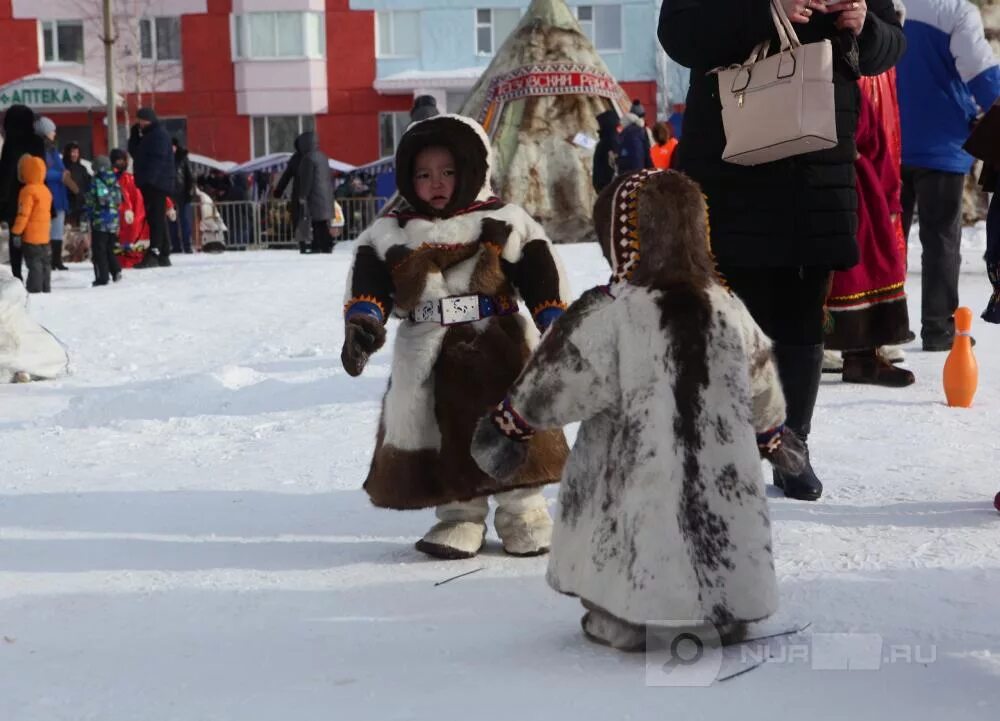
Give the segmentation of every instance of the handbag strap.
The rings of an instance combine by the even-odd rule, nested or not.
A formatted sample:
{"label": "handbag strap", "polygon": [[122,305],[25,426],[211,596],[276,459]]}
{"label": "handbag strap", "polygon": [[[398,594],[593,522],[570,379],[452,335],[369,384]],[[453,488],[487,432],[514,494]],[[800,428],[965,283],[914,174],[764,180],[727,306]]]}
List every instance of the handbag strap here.
{"label": "handbag strap", "polygon": [[780,0],[771,0],[771,16],[777,30],[782,43],[782,52],[791,48],[796,48],[801,47],[801,43],[789,18]]}
{"label": "handbag strap", "polygon": [[[778,36],[780,47],[780,52],[786,52],[790,49],[801,47],[801,43],[788,17],[780,0],[770,0],[770,12],[773,23]],[[752,65],[763,60],[767,57],[771,42],[768,38],[754,47],[744,65]]]}

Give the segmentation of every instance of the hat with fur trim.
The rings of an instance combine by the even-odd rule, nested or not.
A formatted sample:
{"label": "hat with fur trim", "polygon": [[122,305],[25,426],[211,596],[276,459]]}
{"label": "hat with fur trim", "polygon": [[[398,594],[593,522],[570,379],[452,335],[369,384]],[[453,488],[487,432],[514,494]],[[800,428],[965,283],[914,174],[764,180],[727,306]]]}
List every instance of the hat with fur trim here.
{"label": "hat with fur trim", "polygon": [[[396,174],[398,190],[403,197],[418,214],[434,217],[448,217],[478,201],[484,201],[491,197],[490,173],[492,152],[489,140],[481,126],[475,121],[467,117],[451,114],[443,114],[412,124],[401,138],[396,154]],[[445,209],[437,210],[416,196],[413,176],[417,157],[421,151],[433,147],[447,148],[454,160],[456,175],[455,189],[452,197]]]}
{"label": "hat with fur trim", "polygon": [[677,284],[704,286],[714,281],[719,283],[710,247],[707,205],[700,187],[685,175],[672,171],[644,170],[616,178],[599,196],[594,209],[594,220],[599,241],[612,269],[611,288],[619,287],[624,283],[660,289]]}

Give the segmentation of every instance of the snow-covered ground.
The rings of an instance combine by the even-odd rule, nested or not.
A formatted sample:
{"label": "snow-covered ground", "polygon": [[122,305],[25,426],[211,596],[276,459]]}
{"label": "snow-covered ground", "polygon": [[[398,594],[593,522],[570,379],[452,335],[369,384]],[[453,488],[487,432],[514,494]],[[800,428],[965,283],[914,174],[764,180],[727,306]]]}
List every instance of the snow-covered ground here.
{"label": "snow-covered ground", "polygon": [[[505,558],[494,538],[479,559],[433,562],[412,547],[431,522],[431,513],[375,511],[361,492],[391,352],[377,354],[362,378],[350,379],[340,367],[340,310],[350,245],[319,258],[278,251],[176,259],[173,269],[129,272],[117,287],[90,289],[91,270],[82,264],[55,276],[52,296],[33,298],[33,313],[71,347],[75,374],[58,382],[0,386],[0,720],[27,721],[510,719],[997,719],[1000,696],[1000,520],[991,503],[1000,486],[996,434],[1000,419],[1000,330],[977,320],[990,290],[981,266],[982,231],[969,232],[961,301],[975,310],[981,382],[974,409],[943,406],[940,376],[945,354],[909,353],[918,384],[902,390],[843,385],[836,376],[823,382],[812,441],[816,466],[828,489],[818,504],[771,499],[782,608],[774,624],[812,620],[793,662],[776,659],[750,674],[709,688],[648,686],[645,659],[589,645],[579,631],[580,604],[549,591],[543,579],[545,560]],[[577,293],[608,273],[596,247],[560,247]],[[823,670],[831,660],[876,670]],[[438,581],[482,567],[482,571],[437,587]],[[908,286],[913,300],[919,299],[919,273]]]}

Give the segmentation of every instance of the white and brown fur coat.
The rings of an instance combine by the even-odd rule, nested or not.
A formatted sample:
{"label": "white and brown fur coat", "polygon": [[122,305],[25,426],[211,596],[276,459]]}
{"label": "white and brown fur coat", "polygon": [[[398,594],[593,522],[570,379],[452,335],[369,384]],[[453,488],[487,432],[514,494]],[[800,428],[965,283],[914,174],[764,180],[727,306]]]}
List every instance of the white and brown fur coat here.
{"label": "white and brown fur coat", "polygon": [[[490,144],[481,127],[466,118],[442,115],[411,125],[397,150],[397,175],[400,192],[410,206],[394,215],[378,219],[359,237],[348,282],[346,312],[356,303],[377,304],[384,323],[391,314],[399,318],[388,390],[385,395],[374,454],[365,487],[374,505],[398,509],[422,508],[494,493],[499,487],[470,457],[470,443],[477,419],[499,402],[526,362],[540,335],[524,312],[450,326],[409,320],[409,313],[421,302],[472,293],[516,299],[537,323],[562,312],[569,297],[564,273],[542,227],[520,208],[491,198],[489,183]],[[457,174],[455,196],[443,211],[436,211],[420,201],[412,189],[412,168],[417,152],[431,146],[446,146],[455,158]],[[558,481],[568,452],[561,430],[552,430],[533,439],[525,466],[505,488],[531,486]]]}
{"label": "white and brown fur coat", "polygon": [[[501,430],[512,415],[522,428],[547,429],[583,421],[562,479],[548,575],[550,585],[635,626],[658,620],[734,623],[761,619],[776,611],[777,591],[757,433],[779,431],[786,411],[768,340],[740,301],[718,282],[707,243],[706,210],[701,192],[693,182],[673,172],[646,171],[619,179],[603,192],[594,211],[598,234],[616,273],[610,286],[586,292],[551,329],[505,400],[506,417],[498,410],[491,421]],[[477,431],[474,453],[481,465],[501,476],[513,465],[502,457],[519,453],[492,434],[486,420]]]}

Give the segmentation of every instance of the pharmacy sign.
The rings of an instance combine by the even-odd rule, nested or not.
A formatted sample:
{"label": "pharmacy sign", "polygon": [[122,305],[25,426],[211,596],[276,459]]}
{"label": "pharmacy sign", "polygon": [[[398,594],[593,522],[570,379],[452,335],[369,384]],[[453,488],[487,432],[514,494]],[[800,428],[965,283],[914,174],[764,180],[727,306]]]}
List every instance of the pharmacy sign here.
{"label": "pharmacy sign", "polygon": [[76,111],[100,108],[106,105],[105,94],[98,89],[90,87],[84,82],[77,82],[67,78],[41,75],[35,75],[15,80],[0,87],[0,112],[13,105],[20,104],[26,105],[35,110],[56,111],[61,110]]}

